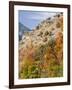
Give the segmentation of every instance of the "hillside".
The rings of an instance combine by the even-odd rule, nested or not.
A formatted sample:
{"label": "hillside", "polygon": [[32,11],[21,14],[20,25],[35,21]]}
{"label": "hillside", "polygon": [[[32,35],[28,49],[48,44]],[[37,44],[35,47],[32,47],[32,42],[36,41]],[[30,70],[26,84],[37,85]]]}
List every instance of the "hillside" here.
{"label": "hillside", "polygon": [[63,75],[63,14],[61,13],[58,14],[52,17],[48,18],[47,19],[42,21],[35,29],[30,32],[27,33],[22,36],[22,39],[19,43],[19,70],[20,68],[19,73],[20,71],[19,76],[21,78],[37,78],[54,77],[62,77]]}
{"label": "hillside", "polygon": [[19,40],[21,40],[23,35],[24,35],[25,32],[27,32],[31,31],[28,27],[24,26],[20,21],[19,24]]}

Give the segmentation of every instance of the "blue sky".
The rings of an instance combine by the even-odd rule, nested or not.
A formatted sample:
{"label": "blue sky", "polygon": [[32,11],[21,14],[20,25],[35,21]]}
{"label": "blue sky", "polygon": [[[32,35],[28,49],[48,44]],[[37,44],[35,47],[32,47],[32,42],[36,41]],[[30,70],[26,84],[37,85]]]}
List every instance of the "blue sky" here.
{"label": "blue sky", "polygon": [[20,22],[24,25],[31,29],[35,28],[39,23],[47,18],[55,15],[56,13],[57,12],[53,12],[39,11],[31,11],[19,10],[19,22]]}

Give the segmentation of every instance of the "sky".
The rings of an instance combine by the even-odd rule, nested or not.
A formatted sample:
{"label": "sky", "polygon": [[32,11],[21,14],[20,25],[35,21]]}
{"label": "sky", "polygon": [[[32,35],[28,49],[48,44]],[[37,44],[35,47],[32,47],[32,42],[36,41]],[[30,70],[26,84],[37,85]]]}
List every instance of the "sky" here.
{"label": "sky", "polygon": [[47,18],[55,15],[57,13],[55,12],[40,11],[29,11],[23,10],[19,10],[19,22],[20,22],[24,25],[30,29],[32,29],[36,27],[39,23]]}

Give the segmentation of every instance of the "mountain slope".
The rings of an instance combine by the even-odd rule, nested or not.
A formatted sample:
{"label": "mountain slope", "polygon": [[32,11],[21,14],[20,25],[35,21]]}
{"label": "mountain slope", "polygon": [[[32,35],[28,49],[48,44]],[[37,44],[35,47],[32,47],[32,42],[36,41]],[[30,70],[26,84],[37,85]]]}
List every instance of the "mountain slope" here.
{"label": "mountain slope", "polygon": [[27,27],[23,25],[23,24],[19,22],[19,40],[21,40],[23,35],[24,35],[25,32],[32,31]]}
{"label": "mountain slope", "polygon": [[23,79],[23,78],[27,79],[25,78],[40,78],[57,77],[62,77],[63,75],[63,14],[61,13],[58,14],[52,17],[48,18],[40,23],[36,28],[27,34],[24,34],[22,39],[19,44],[19,70],[20,74],[19,72],[19,77]]}
{"label": "mountain slope", "polygon": [[[41,45],[41,44],[46,44],[51,37],[54,37],[55,39],[57,33],[62,33],[63,30],[63,16],[62,13],[59,14],[53,17],[50,18],[48,18],[40,23],[34,30],[32,30],[32,32],[29,32],[29,34],[28,35],[23,35],[24,37],[20,43],[22,42],[22,45],[20,44],[20,46],[24,47],[26,45],[25,43],[27,43],[28,40],[28,45],[29,45],[29,42],[31,43],[31,41],[34,46]],[[24,44],[23,44],[24,43]]]}

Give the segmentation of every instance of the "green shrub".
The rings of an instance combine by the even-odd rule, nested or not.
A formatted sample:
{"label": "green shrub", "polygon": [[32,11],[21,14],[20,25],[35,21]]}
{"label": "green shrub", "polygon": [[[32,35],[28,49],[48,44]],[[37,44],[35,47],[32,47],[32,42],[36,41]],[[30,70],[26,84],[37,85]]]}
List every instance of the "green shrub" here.
{"label": "green shrub", "polygon": [[59,28],[61,27],[61,24],[58,22],[57,21],[56,27]]}
{"label": "green shrub", "polygon": [[47,30],[45,33],[45,35],[46,37],[49,33]]}

